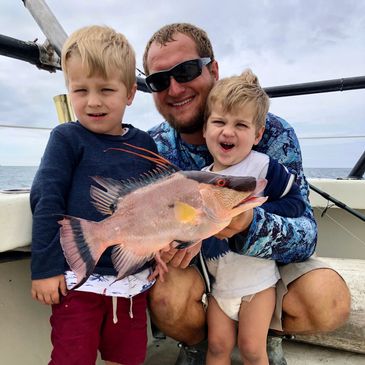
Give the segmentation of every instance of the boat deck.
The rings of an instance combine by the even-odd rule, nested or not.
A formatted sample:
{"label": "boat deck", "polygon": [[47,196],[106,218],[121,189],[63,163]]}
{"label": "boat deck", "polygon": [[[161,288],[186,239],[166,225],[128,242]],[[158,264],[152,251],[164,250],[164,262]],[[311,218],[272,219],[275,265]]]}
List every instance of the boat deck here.
{"label": "boat deck", "polygon": [[[313,345],[296,342],[289,340],[283,340],[283,348],[288,365],[321,365],[325,364],[338,365],[361,365],[365,364],[365,355],[346,351],[342,351]],[[152,341],[148,348],[148,355],[144,365],[173,365],[175,362],[179,352],[177,342],[171,339],[167,339],[165,340],[156,340]],[[243,363],[240,360],[237,348],[232,355],[232,365],[238,365]]]}

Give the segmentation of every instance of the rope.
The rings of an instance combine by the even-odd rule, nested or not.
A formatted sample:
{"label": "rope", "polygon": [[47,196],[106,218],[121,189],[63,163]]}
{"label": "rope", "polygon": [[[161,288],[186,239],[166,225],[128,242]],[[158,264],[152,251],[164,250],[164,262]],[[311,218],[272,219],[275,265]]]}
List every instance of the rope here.
{"label": "rope", "polygon": [[328,209],[329,207],[322,209],[318,207],[315,207],[315,209],[321,212],[321,217],[325,216],[329,218],[330,220],[341,228],[346,232],[353,238],[358,241],[365,246],[365,241],[364,241],[359,237],[358,237],[352,232],[343,225],[330,215],[328,213]]}

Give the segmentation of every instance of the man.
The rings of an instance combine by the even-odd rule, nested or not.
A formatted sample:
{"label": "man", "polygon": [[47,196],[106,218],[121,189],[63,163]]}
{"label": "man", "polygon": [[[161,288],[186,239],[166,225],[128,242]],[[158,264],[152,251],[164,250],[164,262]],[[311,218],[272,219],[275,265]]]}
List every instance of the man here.
{"label": "man", "polygon": [[[277,286],[277,298],[274,330],[290,334],[330,331],[342,325],[348,317],[350,308],[350,294],[345,282],[337,273],[315,258],[309,258],[314,252],[317,236],[316,225],[308,198],[308,185],[303,173],[299,144],[292,128],[286,121],[269,113],[266,120],[266,130],[257,150],[278,160],[297,174],[297,182],[307,203],[305,214],[299,218],[285,218],[268,213],[259,207],[244,213],[232,220],[231,224],[216,236],[221,239],[228,238],[230,247],[233,251],[247,255],[275,259],[280,266],[281,280]],[[212,162],[203,137],[204,112],[207,95],[219,76],[218,67],[209,38],[203,30],[190,24],[180,23],[165,26],[155,33],[147,44],[143,59],[147,85],[151,89],[156,107],[166,121],[149,131],[157,143],[160,154],[183,169],[199,170]],[[204,286],[200,272],[193,266],[187,267],[200,248],[196,247],[178,251],[173,249],[163,254],[163,259],[170,264],[164,283],[157,281],[150,294],[150,313],[155,324],[167,335],[186,344],[189,355],[189,364],[203,364],[198,345],[205,337],[205,315],[201,299]],[[286,363],[283,358],[278,361],[269,363]]]}

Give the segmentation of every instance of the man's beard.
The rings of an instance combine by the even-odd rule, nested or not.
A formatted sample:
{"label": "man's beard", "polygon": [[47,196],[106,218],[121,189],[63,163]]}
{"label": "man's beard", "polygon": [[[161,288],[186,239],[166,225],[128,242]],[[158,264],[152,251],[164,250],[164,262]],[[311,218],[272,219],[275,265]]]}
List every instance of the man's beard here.
{"label": "man's beard", "polygon": [[203,129],[204,121],[204,110],[199,110],[197,114],[191,118],[188,122],[182,123],[171,115],[163,115],[163,116],[170,125],[172,127],[179,133],[182,134],[193,134]]}

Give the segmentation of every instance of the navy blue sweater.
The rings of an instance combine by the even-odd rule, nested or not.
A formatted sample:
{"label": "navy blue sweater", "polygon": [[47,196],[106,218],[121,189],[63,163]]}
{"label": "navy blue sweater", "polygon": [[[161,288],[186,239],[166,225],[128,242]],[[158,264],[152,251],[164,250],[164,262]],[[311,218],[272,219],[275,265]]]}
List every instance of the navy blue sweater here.
{"label": "navy blue sweater", "polygon": [[270,158],[267,174],[266,178],[268,182],[263,193],[263,196],[267,196],[268,200],[261,206],[267,212],[285,217],[289,217],[293,218],[302,216],[304,213],[306,208],[306,204],[301,194],[299,187],[295,182],[290,180],[295,178],[295,175],[289,173],[285,167],[274,159]]}
{"label": "navy blue sweater", "polygon": [[[109,148],[121,148],[125,142],[157,152],[155,144],[151,137],[146,133],[130,125],[122,125],[129,128],[128,133],[123,136],[113,136],[93,133],[82,126],[79,122],[61,124],[53,129],[31,189],[30,199],[33,216],[32,239],[32,254],[31,263],[32,279],[43,279],[63,274],[68,267],[60,245],[58,220],[65,214],[95,221],[99,221],[106,218],[92,205],[90,195],[90,186],[94,183],[91,176],[97,176],[122,180],[133,177],[137,178],[143,173],[154,168],[154,163],[121,151],[104,151]],[[96,273],[113,275],[117,274],[111,262],[111,247],[104,252],[95,269]]]}

